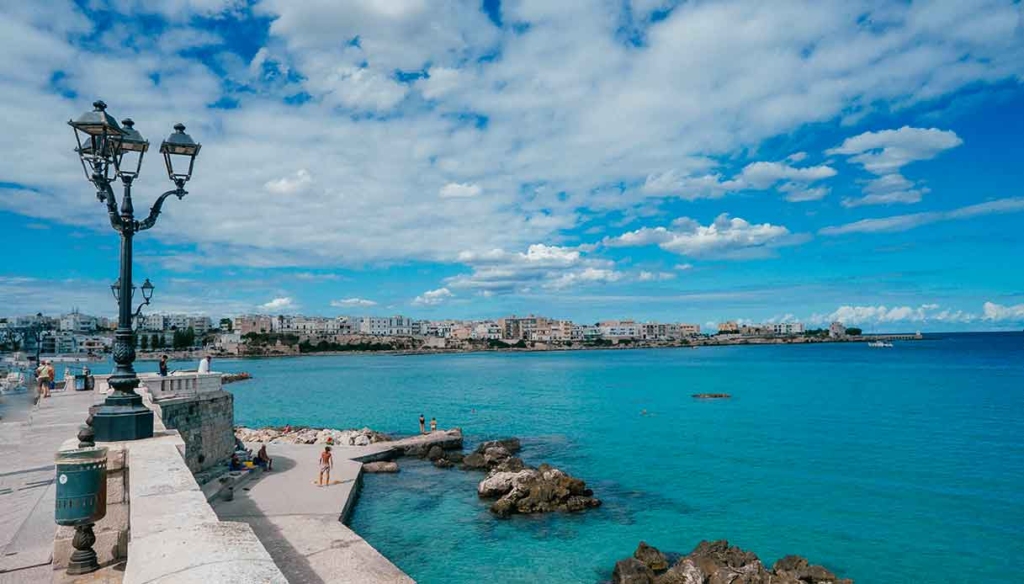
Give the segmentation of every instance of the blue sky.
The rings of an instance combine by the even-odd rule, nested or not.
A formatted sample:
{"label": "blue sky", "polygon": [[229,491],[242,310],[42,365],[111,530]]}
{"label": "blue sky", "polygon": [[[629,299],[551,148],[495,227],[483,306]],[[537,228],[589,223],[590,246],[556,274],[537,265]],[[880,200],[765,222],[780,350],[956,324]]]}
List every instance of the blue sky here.
{"label": "blue sky", "polygon": [[[154,310],[208,313],[402,314],[426,318],[472,318],[531,312],[586,322],[606,317],[709,323],[727,319],[824,323],[836,318],[874,330],[1018,330],[1024,323],[1024,190],[1024,12],[1019,1],[905,2],[678,2],[667,0],[548,1],[192,0],[84,0],[79,2],[5,3],[0,9],[0,112],[13,138],[0,145],[0,316],[71,309],[112,315],[118,241],[72,153],[73,137],[65,123],[100,97],[156,144],[181,120],[203,147],[186,199],[168,201],[158,225],[137,238],[136,274],[157,284]],[[169,184],[156,157],[149,158],[133,194],[140,212]]]}

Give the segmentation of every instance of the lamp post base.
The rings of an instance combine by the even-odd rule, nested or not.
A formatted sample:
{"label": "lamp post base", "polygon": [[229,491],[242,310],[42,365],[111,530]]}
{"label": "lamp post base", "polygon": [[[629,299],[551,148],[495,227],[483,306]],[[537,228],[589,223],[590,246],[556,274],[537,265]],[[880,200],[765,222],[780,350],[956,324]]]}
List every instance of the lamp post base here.
{"label": "lamp post base", "polygon": [[70,575],[81,575],[93,572],[100,568],[97,554],[92,547],[96,540],[93,529],[93,524],[89,524],[77,526],[72,541],[72,545],[75,550],[71,555],[66,573]]}
{"label": "lamp post base", "polygon": [[143,405],[141,396],[137,394],[119,394],[115,392],[106,398],[105,403],[97,407],[93,417],[92,427],[95,433],[95,440],[102,442],[127,441],[151,438],[153,434],[153,412]]}

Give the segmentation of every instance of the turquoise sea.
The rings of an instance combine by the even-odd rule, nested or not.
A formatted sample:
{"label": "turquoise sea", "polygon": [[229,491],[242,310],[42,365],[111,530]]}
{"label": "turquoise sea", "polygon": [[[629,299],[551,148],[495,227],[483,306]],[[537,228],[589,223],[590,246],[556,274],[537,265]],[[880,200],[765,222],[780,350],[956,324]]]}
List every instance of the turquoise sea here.
{"label": "turquoise sea", "polygon": [[[547,461],[586,480],[606,505],[587,514],[493,519],[474,493],[481,474],[443,470],[405,459],[398,475],[368,475],[350,525],[421,584],[501,582],[597,583],[608,578],[615,561],[631,554],[640,539],[667,551],[688,552],[702,539],[726,539],[758,554],[767,564],[790,552],[802,555],[862,584],[985,582],[1021,582],[1020,558],[1024,555],[1024,333],[943,335],[882,350],[859,344],[723,347],[691,349],[400,356],[364,355],[214,362],[215,370],[251,372],[255,379],[230,386],[236,397],[236,423],[250,426],[296,424],[342,428],[367,426],[395,434],[416,433],[418,415],[436,416],[442,427],[462,426],[469,442],[511,435],[523,438],[523,458],[532,465]],[[700,401],[690,397],[697,392],[731,392],[730,400]]]}

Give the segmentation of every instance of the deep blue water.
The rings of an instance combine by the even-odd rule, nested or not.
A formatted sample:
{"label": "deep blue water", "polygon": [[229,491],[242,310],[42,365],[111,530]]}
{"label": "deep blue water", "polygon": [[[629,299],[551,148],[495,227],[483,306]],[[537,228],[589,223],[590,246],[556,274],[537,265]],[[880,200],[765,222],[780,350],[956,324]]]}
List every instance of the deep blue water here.
{"label": "deep blue water", "polygon": [[[392,433],[415,433],[419,414],[437,417],[442,427],[462,426],[469,441],[515,434],[524,440],[523,458],[532,465],[548,461],[586,480],[606,505],[584,514],[494,520],[474,492],[481,474],[439,470],[417,461],[402,461],[399,475],[369,475],[350,525],[420,583],[537,582],[593,583],[609,577],[615,561],[630,554],[641,539],[664,550],[687,552],[702,539],[724,538],[758,554],[767,564],[790,552],[802,555],[862,584],[963,582],[1020,583],[1019,559],[1024,553],[1024,334],[956,335],[877,350],[863,344],[428,356],[349,356],[215,362],[215,370],[250,371],[256,379],[230,386],[236,397],[236,422],[250,426],[296,424],[345,428],[364,425]],[[729,392],[731,400],[699,401],[690,397],[697,392]]]}

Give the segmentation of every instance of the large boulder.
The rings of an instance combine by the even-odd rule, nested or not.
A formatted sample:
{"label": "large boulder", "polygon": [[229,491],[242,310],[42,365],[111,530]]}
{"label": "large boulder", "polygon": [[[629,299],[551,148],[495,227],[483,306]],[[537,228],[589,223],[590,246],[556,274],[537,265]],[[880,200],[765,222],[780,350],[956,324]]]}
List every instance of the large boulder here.
{"label": "large boulder", "polygon": [[515,486],[520,485],[528,479],[536,475],[537,471],[531,470],[522,470],[518,472],[493,472],[478,485],[478,495],[482,498],[493,498],[503,496],[512,491]]}
{"label": "large boulder", "polygon": [[493,467],[501,462],[510,458],[512,453],[502,446],[495,446],[486,449],[482,452],[485,461],[489,467]]}
{"label": "large boulder", "polygon": [[665,571],[670,567],[665,555],[656,548],[648,545],[646,542],[641,541],[638,547],[634,553],[634,557],[642,562],[654,571],[659,572]]}
{"label": "large boulder", "polygon": [[445,456],[445,451],[438,445],[433,445],[428,449],[426,457],[432,462],[440,459]]}
{"label": "large boulder", "polygon": [[517,472],[527,468],[522,459],[513,456],[501,461],[492,468],[492,471],[503,472]]}
{"label": "large boulder", "polygon": [[511,455],[521,450],[521,444],[518,438],[511,437],[502,439],[486,441],[478,445],[475,452],[483,454],[488,448],[497,447],[501,447],[508,451]]}
{"label": "large boulder", "polygon": [[475,452],[465,456],[460,467],[464,470],[488,470],[488,465],[483,455]]}
{"label": "large boulder", "polygon": [[653,584],[655,576],[652,570],[642,562],[634,558],[627,558],[616,563],[613,573],[612,584]]}

